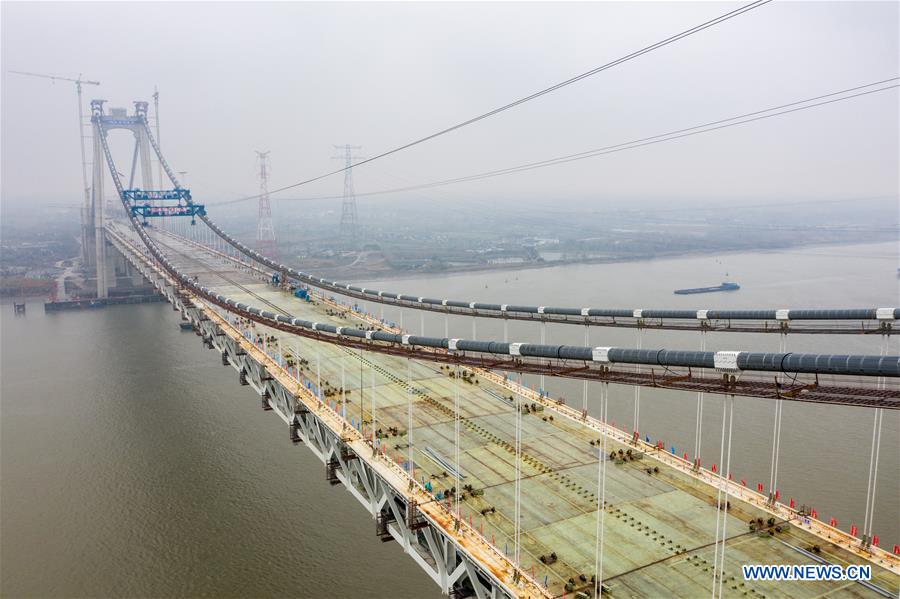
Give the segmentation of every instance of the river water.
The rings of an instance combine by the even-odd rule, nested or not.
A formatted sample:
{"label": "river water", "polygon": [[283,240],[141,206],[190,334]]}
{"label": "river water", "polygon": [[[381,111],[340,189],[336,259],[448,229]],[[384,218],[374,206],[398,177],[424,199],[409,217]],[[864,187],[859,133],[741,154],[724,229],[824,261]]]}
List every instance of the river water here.
{"label": "river water", "polygon": [[[179,317],[164,303],[45,315],[40,304],[30,304],[25,317],[14,317],[11,305],[1,306],[0,471],[0,595],[13,597],[324,596],[385,597],[439,597],[437,587],[394,543],[382,544],[374,534],[374,523],[348,493],[325,482],[324,466],[305,448],[291,446],[284,423],[261,410],[255,394],[238,385],[236,372],[222,366],[217,353],[204,350],[198,336],[178,330]],[[711,308],[738,307],[865,307],[898,305],[897,252],[893,243],[732,255],[419,278],[381,282],[378,288],[439,297],[544,305]],[[816,507],[821,518],[836,517],[842,529],[862,522],[872,424],[872,411],[785,403],[779,483],[781,495]],[[768,483],[774,403],[767,400],[736,400],[733,469],[736,478]],[[696,394],[643,390],[641,395],[640,432],[690,454],[694,437]],[[875,527],[884,547],[900,541],[900,415],[888,412],[884,420]],[[786,339],[790,351],[879,353],[879,338],[797,335]],[[706,465],[719,460],[722,399],[706,396],[702,458]],[[710,334],[706,349],[779,349],[775,335]],[[699,348],[697,335],[645,331],[642,347]],[[739,292],[689,296],[673,296],[674,288],[718,284],[727,269],[742,288]],[[631,427],[634,391],[613,385],[610,418]],[[635,346],[636,331],[596,329],[590,335],[591,345]],[[583,344],[583,327],[548,326],[547,342]],[[580,406],[582,383],[547,381],[546,390]],[[510,340],[539,341],[538,324],[511,323]],[[478,323],[477,338],[503,338],[501,322]],[[453,336],[471,337],[471,319],[455,318],[449,324]],[[443,336],[443,317],[427,315],[424,333]],[[417,334],[421,326],[418,313],[403,310],[404,326]],[[593,412],[597,389],[589,387],[589,408]],[[398,310],[386,310],[385,317],[400,321]],[[900,352],[896,338],[889,351]]]}

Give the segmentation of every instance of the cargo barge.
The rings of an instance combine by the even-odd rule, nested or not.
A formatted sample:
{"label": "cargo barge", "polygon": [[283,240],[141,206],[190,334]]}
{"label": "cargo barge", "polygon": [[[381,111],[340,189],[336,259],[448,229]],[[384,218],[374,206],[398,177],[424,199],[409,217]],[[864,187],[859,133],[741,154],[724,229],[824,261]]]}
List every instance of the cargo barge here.
{"label": "cargo barge", "polygon": [[674,291],[675,294],[683,295],[718,292],[723,291],[734,291],[740,289],[740,284],[729,282],[723,282],[721,285],[712,287],[703,287],[697,288],[679,289]]}

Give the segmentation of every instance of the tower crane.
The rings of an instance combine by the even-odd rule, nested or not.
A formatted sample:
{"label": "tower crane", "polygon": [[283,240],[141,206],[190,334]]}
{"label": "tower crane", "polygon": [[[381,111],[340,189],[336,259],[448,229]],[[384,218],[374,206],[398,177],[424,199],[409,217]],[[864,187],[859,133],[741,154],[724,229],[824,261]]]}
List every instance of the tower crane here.
{"label": "tower crane", "polygon": [[[92,85],[99,86],[101,82],[92,80],[82,79],[81,73],[76,79],[71,78],[37,73],[10,70],[11,73],[27,76],[49,79],[55,84],[56,80],[71,82],[75,83],[77,95],[78,111],[79,136],[82,164],[83,187],[84,195],[84,208],[82,212],[82,228],[89,226],[88,219],[91,204],[90,193],[90,188],[88,182],[86,156],[84,141],[83,128],[84,118],[83,114],[82,91],[82,85]],[[81,251],[86,252],[87,250],[84,246]],[[84,239],[84,233],[82,237]]]}

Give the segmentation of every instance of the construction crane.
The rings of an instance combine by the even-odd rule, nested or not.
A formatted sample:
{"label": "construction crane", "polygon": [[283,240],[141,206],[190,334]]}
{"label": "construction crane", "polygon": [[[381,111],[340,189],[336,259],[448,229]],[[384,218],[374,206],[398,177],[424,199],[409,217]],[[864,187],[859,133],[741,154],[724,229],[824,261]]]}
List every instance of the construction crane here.
{"label": "construction crane", "polygon": [[[49,79],[55,84],[56,80],[71,82],[75,83],[77,95],[78,111],[79,136],[82,164],[83,187],[84,193],[84,208],[82,214],[82,227],[89,226],[88,219],[91,204],[90,197],[90,187],[88,183],[86,155],[83,131],[84,118],[83,114],[82,91],[82,85],[92,85],[99,86],[101,82],[83,79],[80,73],[77,79],[65,77],[43,74],[10,70],[11,73],[27,76]],[[87,251],[87,248],[82,248],[83,253]]]}

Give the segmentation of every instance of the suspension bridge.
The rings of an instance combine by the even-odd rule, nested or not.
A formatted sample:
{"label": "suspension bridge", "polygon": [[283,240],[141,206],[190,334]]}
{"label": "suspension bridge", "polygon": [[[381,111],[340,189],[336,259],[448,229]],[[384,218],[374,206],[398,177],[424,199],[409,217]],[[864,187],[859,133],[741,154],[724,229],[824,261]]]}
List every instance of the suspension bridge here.
{"label": "suspension bridge", "polygon": [[[900,549],[882,548],[873,529],[883,416],[900,408],[900,358],[886,351],[900,307],[854,309],[665,310],[538,306],[415,296],[324,279],[294,269],[241,243],[222,229],[179,182],[149,128],[146,102],[135,102],[135,111],[109,110],[98,100],[92,102],[93,182],[84,210],[93,226],[82,228],[100,296],[106,297],[117,267],[141,274],[165,296],[199,336],[258,398],[261,406],[284,420],[290,442],[305,446],[322,460],[327,482],[345,487],[373,517],[373,532],[384,541],[394,541],[451,597],[737,596],[768,597],[823,596],[894,597],[900,584]],[[782,405],[785,401],[862,407],[873,429],[863,529],[844,530],[777,492]],[[778,337],[781,352],[722,351],[590,346],[588,331],[603,327],[679,331],[683,334],[768,333]],[[775,403],[769,484],[748,485],[731,472],[734,402]],[[673,390],[697,405],[695,452],[681,454],[639,432],[640,390],[647,388]],[[743,580],[740,564],[860,564],[873,568],[869,581],[763,582]],[[880,355],[844,355],[787,352],[787,336],[817,334],[880,336]],[[444,337],[425,336],[424,318],[417,334],[367,312],[359,301],[414,312],[444,314]],[[523,384],[523,374],[583,380],[582,406],[573,406]],[[722,405],[719,461],[708,467],[699,460],[703,405]],[[635,388],[633,426],[618,428],[608,419],[609,385]],[[129,131],[136,138],[127,187],[110,151],[108,135],[117,128]],[[552,345],[544,342],[548,326],[584,326],[584,346]],[[510,341],[508,321],[533,322],[538,342]],[[503,339],[478,338],[477,322],[485,318],[503,320]],[[472,317],[472,338],[450,338],[449,316]],[[122,206],[107,210],[102,199],[105,180],[111,178]],[[151,161],[160,163],[168,180],[155,190]],[[133,187],[139,169],[143,190]]]}

